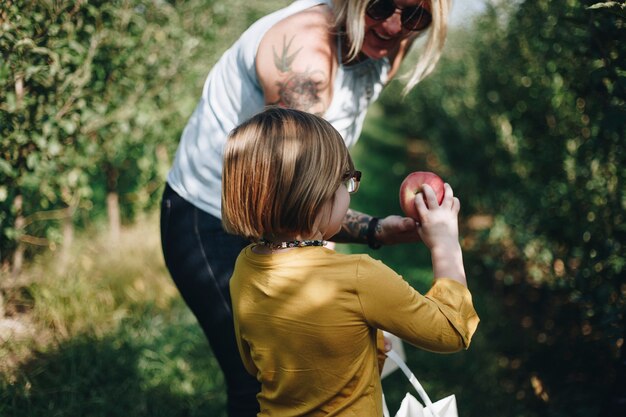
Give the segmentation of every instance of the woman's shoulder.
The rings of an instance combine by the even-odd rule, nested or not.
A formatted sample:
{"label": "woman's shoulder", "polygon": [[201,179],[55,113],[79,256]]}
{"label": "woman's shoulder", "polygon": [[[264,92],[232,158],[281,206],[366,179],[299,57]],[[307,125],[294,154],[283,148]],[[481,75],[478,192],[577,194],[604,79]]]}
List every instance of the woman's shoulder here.
{"label": "woman's shoulder", "polygon": [[324,45],[333,46],[328,44],[333,37],[334,20],[332,12],[327,5],[321,4],[316,6],[297,12],[279,21],[268,30],[261,41],[261,48],[264,45],[270,45],[281,44],[286,38],[286,42],[294,42],[298,47],[308,49],[313,48],[327,49]]}
{"label": "woman's shoulder", "polygon": [[332,11],[328,5],[324,4],[318,4],[318,5],[299,11],[286,17],[275,24],[269,31],[280,31],[278,32],[290,31],[294,33],[304,33],[313,30],[331,31],[334,26],[334,16]]}
{"label": "woman's shoulder", "polygon": [[267,31],[261,40],[256,55],[256,73],[267,103],[280,103],[286,106],[308,111],[314,113],[323,114],[330,104],[332,97],[332,82],[336,69],[336,49],[332,13],[324,3],[295,13],[278,22]]}

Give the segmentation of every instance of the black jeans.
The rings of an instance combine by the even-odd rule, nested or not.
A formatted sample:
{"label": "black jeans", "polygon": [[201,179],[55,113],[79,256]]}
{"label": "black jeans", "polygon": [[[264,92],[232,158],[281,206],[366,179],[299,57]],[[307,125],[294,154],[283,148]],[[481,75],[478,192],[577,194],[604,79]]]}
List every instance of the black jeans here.
{"label": "black jeans", "polygon": [[228,412],[229,417],[255,417],[260,410],[255,395],[261,390],[258,381],[245,370],[240,357],[235,338],[229,284],[236,258],[241,250],[248,242],[240,237],[227,234],[222,228],[221,221],[191,204],[182,198],[166,185],[162,200],[161,211],[161,242],[166,265],[183,298],[197,319],[207,338],[223,372],[227,386]]}

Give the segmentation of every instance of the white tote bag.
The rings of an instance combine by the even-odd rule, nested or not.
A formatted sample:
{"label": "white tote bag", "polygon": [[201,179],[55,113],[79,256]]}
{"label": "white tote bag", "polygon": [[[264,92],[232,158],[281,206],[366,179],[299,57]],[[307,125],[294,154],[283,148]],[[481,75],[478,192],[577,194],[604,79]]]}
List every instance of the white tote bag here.
{"label": "white tote bag", "polygon": [[[397,364],[407,377],[424,403],[424,406],[414,397],[409,393],[406,394],[395,417],[458,417],[455,395],[451,395],[436,402],[432,403],[430,399],[420,383],[399,355],[393,349],[387,352],[387,357],[391,359]],[[390,417],[390,414],[383,395],[383,413],[384,417]]]}
{"label": "white tote bag", "polygon": [[[406,359],[402,339],[388,332],[382,331],[383,335],[386,341],[391,343],[391,349],[397,353],[402,360]],[[388,360],[386,360],[380,375],[381,379],[392,373],[399,368],[396,362]]]}

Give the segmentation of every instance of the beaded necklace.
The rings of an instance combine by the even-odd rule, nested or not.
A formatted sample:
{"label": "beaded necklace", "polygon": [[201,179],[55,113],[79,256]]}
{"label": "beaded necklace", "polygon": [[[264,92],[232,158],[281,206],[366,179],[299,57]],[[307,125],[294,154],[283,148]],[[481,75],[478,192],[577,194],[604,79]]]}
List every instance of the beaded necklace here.
{"label": "beaded necklace", "polygon": [[298,241],[298,240],[279,242],[275,242],[269,241],[265,239],[260,239],[259,242],[262,245],[271,249],[282,249],[298,247],[319,246],[325,246],[328,242],[324,240],[308,240]]}

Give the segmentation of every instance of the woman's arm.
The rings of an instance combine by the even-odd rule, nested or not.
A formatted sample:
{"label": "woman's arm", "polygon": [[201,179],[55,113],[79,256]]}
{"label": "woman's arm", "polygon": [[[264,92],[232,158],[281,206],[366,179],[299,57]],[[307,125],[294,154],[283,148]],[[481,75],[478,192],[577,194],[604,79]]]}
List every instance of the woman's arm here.
{"label": "woman's arm", "polygon": [[327,6],[322,5],[304,11],[291,16],[279,22],[266,33],[259,46],[256,59],[256,71],[264,93],[266,104],[273,104],[305,111],[322,116],[330,104],[332,97],[332,83],[337,65],[335,57],[336,53],[335,40],[332,28],[333,21],[332,14]]}
{"label": "woman's arm", "polygon": [[349,209],[344,219],[341,231],[332,238],[332,241],[339,243],[364,243],[374,247],[378,245],[388,245],[402,243],[416,242],[420,241],[420,237],[417,231],[417,223],[411,218],[394,215],[389,216],[380,219],[376,222],[372,222],[373,217],[355,210]]}

